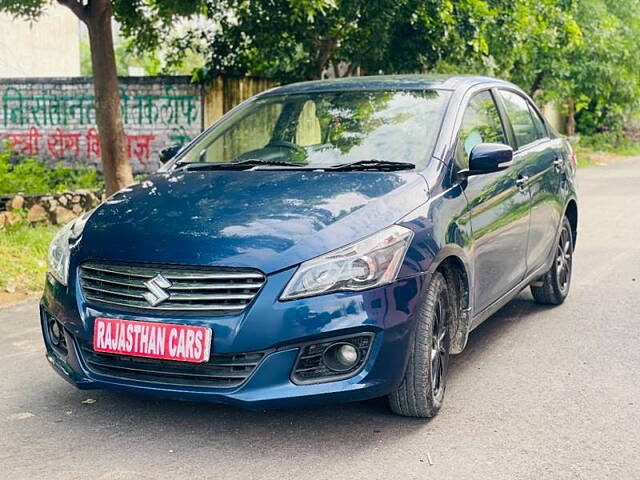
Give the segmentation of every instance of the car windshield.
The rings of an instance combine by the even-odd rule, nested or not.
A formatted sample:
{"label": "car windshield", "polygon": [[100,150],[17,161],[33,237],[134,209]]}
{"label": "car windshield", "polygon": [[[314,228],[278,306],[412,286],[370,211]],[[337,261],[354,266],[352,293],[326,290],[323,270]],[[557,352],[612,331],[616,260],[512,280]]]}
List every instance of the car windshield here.
{"label": "car windshield", "polygon": [[256,164],[315,167],[321,168],[360,162],[402,162],[424,167],[430,156],[443,116],[449,94],[445,91],[375,90],[265,96],[247,103],[189,147],[179,158],[178,165],[197,163],[216,163],[233,164],[242,162]]}

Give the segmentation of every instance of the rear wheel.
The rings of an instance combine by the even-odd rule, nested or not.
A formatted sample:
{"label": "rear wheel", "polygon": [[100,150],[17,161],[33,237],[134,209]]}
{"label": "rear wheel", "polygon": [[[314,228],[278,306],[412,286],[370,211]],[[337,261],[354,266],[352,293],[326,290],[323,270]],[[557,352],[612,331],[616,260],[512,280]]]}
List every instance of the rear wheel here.
{"label": "rear wheel", "polygon": [[394,413],[405,416],[420,417],[432,417],[436,415],[442,404],[446,385],[446,377],[449,361],[450,331],[449,326],[452,307],[445,277],[437,271],[432,278],[427,290],[426,297],[418,313],[415,336],[407,368],[401,384],[389,397],[391,409]]}
{"label": "rear wheel", "polygon": [[538,285],[531,285],[531,291],[535,301],[541,304],[556,305],[562,304],[568,295],[571,281],[573,248],[573,238],[571,226],[568,219],[564,217],[558,242],[555,252],[554,262],[550,270],[539,280]]}

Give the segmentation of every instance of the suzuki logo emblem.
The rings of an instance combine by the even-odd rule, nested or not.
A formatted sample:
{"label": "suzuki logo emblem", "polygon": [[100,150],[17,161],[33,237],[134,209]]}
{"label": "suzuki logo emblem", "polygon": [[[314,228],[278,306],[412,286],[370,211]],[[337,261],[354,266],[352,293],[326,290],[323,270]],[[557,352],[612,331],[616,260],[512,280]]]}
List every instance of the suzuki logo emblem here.
{"label": "suzuki logo emblem", "polygon": [[148,303],[152,306],[156,306],[170,298],[170,294],[164,290],[170,288],[172,285],[170,281],[160,274],[159,274],[144,283],[148,290],[143,296]]}

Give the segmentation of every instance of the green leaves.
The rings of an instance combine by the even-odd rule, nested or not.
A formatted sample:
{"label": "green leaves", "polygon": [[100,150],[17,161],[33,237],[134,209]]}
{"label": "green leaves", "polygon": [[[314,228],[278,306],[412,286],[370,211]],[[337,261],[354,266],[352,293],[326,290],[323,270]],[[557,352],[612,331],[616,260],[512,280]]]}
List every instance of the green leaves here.
{"label": "green leaves", "polygon": [[3,11],[18,17],[30,19],[35,19],[40,16],[44,8],[49,3],[44,0],[0,0],[0,11]]}
{"label": "green leaves", "polygon": [[[637,0],[211,0],[111,0],[113,11],[124,35],[131,38],[131,47],[139,53],[153,51],[162,43],[168,50],[165,61],[170,66],[180,65],[184,52],[205,56],[205,65],[195,71],[194,79],[205,80],[220,74],[266,76],[284,83],[319,78],[329,69],[336,76],[352,75],[359,67],[365,74],[416,72],[432,72],[489,74],[513,81],[541,101],[553,101],[571,106],[577,117],[579,130],[586,133],[620,129],[628,112],[637,108],[640,97],[640,11]],[[21,17],[38,18],[47,0],[0,0],[0,9]],[[177,20],[197,14],[206,18],[208,24],[167,42]],[[149,65],[148,71],[158,70],[158,66]]]}
{"label": "green leaves", "polygon": [[136,53],[155,49],[170,33],[176,22],[181,18],[187,18],[193,15],[206,11],[207,2],[203,0],[193,0],[189,1],[179,0],[111,0],[114,18],[119,22],[124,37],[129,37],[135,40],[133,46]]}
{"label": "green leaves", "polygon": [[71,168],[61,165],[50,165],[36,158],[13,158],[9,152],[0,152],[0,195],[13,193],[40,194],[78,189],[94,189],[103,187],[102,181],[98,179],[96,170],[85,167]]}

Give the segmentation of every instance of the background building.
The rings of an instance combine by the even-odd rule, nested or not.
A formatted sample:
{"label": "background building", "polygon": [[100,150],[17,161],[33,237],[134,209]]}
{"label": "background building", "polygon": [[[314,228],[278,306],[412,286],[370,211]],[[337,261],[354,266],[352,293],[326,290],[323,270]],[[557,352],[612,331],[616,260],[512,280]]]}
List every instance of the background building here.
{"label": "background building", "polygon": [[54,3],[49,5],[41,18],[34,22],[30,22],[16,19],[6,14],[0,14],[0,78],[33,77],[68,77],[80,75],[80,28],[79,21],[75,15],[65,7]]}

